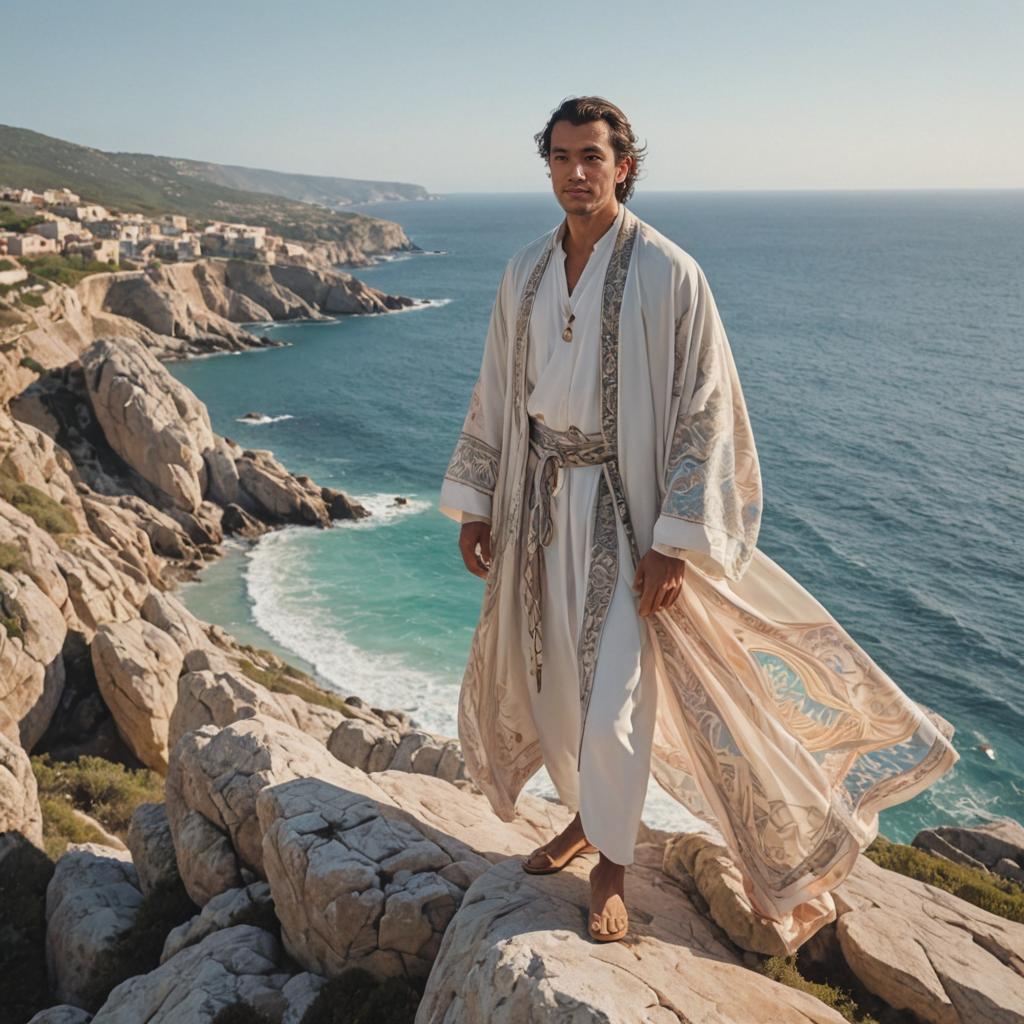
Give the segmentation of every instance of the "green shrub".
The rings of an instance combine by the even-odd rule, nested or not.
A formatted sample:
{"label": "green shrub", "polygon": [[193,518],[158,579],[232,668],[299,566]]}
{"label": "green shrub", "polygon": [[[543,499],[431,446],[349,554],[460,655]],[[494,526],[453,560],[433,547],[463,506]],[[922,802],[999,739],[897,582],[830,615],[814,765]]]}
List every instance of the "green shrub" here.
{"label": "green shrub", "polygon": [[55,762],[49,754],[33,755],[31,759],[39,790],[41,803],[44,797],[60,798],[97,819],[106,829],[122,838],[126,835],[134,809],[144,802],[161,802],[163,798],[163,781],[158,774],[148,769],[129,769],[122,765],[95,756],[81,756],[72,762]]}
{"label": "green shrub", "polygon": [[892,842],[879,835],[864,851],[865,855],[882,867],[933,885],[994,914],[1024,924],[1024,888],[1014,882],[984,870],[954,863],[916,847]]}
{"label": "green shrub", "polygon": [[[0,204],[0,230],[8,230],[17,233],[27,233],[29,228],[44,222],[46,218],[38,214],[22,213],[9,204]],[[23,205],[23,210],[27,208]]]}
{"label": "green shrub", "polygon": [[19,300],[23,305],[34,308],[39,308],[43,306],[44,302],[42,295],[37,292],[31,291],[22,291],[19,296]]}
{"label": "green shrub", "polygon": [[401,978],[390,978],[379,982],[368,972],[360,968],[349,968],[322,988],[302,1019],[301,1024],[412,1024],[422,995],[423,983],[413,984]]}
{"label": "green shrub", "polygon": [[0,272],[8,271],[17,269],[17,265],[11,260],[4,258],[0,258]]}
{"label": "green shrub", "polygon": [[160,885],[143,898],[131,928],[119,937],[117,941],[102,951],[93,965],[88,990],[84,999],[92,1010],[98,1009],[114,987],[129,978],[150,972],[158,967],[162,951],[169,932],[199,912],[188,896],[181,881],[177,879],[174,883]]}
{"label": "green shrub", "polygon": [[24,639],[24,634],[20,619],[4,615],[0,615],[0,622],[3,626],[7,636],[13,639]]}
{"label": "green shrub", "polygon": [[0,588],[0,620],[8,636],[12,638],[24,639],[24,633],[28,626],[27,617],[23,607],[15,597]]}
{"label": "green shrub", "polygon": [[16,479],[7,463],[0,465],[0,497],[31,518],[39,526],[51,534],[70,533],[78,532],[75,521],[69,510],[40,489]]}
{"label": "green shrub", "polygon": [[30,356],[25,356],[20,359],[19,364],[21,366],[32,370],[38,374],[42,374],[46,372],[45,368],[35,359]]}
{"label": "green shrub", "polygon": [[24,558],[23,553],[19,545],[13,542],[0,542],[0,569],[9,572],[16,572],[21,570],[24,566]]}
{"label": "green shrub", "polygon": [[40,803],[43,820],[43,837],[46,854],[55,862],[66,850],[70,843],[106,843],[107,839],[95,826],[80,819],[75,815],[74,809],[67,798],[58,796],[41,796]]}
{"label": "green shrub", "polygon": [[107,273],[116,268],[116,264],[89,259],[84,254],[46,254],[37,257],[25,258],[21,261],[34,279],[66,285],[74,285],[88,275],[98,273]]}
{"label": "green shrub", "polygon": [[0,1005],[3,1009],[3,1019],[22,1023],[53,1002],[48,992],[45,947],[46,924],[45,915],[45,893],[55,867],[49,858],[20,835],[14,835],[14,848],[6,855],[0,875]]}
{"label": "green shrub", "polygon": [[[339,711],[351,718],[352,710],[341,697],[321,689],[308,674],[293,666],[283,663],[280,668],[263,669],[247,659],[243,659],[240,664],[245,675],[273,692],[286,693],[298,696],[309,703]],[[269,654],[249,645],[242,647],[254,653]]]}
{"label": "green shrub", "polygon": [[808,993],[834,1009],[846,1020],[860,1024],[879,1024],[875,1018],[867,1015],[858,1016],[858,1007],[849,993],[833,985],[809,981],[802,976],[796,962],[796,954],[785,956],[773,956],[766,959],[758,966],[758,970],[771,979],[795,989]]}

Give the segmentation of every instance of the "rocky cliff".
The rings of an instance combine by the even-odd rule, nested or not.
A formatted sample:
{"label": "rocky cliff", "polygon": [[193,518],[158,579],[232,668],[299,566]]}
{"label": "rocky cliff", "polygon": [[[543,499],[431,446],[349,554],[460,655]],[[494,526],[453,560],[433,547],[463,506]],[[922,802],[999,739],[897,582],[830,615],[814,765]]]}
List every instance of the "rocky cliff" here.
{"label": "rocky cliff", "polygon": [[[385,302],[333,277],[216,263],[143,275],[106,275],[68,293],[51,321],[20,338],[23,366],[7,350],[0,420],[0,1005],[11,1022],[318,1024],[351,1007],[355,1019],[431,1024],[641,1024],[839,1024],[843,1021],[1011,1024],[1024,1018],[1024,892],[1013,878],[1024,869],[1024,830],[1016,824],[921,833],[921,850],[881,843],[835,892],[838,915],[787,962],[773,924],[752,914],[736,867],[711,836],[644,831],[625,883],[632,930],[624,942],[596,945],[586,936],[589,858],[544,879],[523,873],[518,859],[563,826],[568,815],[560,806],[527,796],[515,822],[500,823],[466,775],[457,740],[423,731],[405,713],[370,707],[358,696],[325,692],[304,673],[194,617],[174,595],[175,584],[218,556],[227,533],[254,537],[290,522],[325,528],[365,512],[342,493],[292,474],[267,451],[244,449],[212,430],[207,410],[155,357],[173,341],[222,331],[253,312],[323,314],[352,302]],[[101,324],[134,324],[133,332],[86,340]]]}
{"label": "rocky cliff", "polygon": [[37,377],[39,370],[68,365],[98,338],[123,337],[134,339],[159,358],[165,359],[283,344],[254,334],[243,325],[257,321],[330,318],[350,314],[384,313],[414,306],[418,300],[386,294],[343,272],[320,268],[233,260],[205,259],[143,270],[89,275],[73,287],[56,285],[42,294],[40,308],[9,305],[0,316],[0,403],[21,392]]}

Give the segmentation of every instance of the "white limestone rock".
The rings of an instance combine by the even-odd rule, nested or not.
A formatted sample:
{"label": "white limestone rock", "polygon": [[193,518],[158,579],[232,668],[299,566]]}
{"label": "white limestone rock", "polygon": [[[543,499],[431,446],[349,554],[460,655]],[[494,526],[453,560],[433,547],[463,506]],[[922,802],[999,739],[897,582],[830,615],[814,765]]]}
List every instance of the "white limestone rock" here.
{"label": "white limestone rock", "polygon": [[39,802],[37,785],[29,757],[20,745],[0,733],[0,862],[2,862],[5,852],[14,843],[8,840],[8,834],[19,833],[41,850],[43,846],[42,814]]}
{"label": "white limestone rock", "polygon": [[148,895],[159,887],[171,886],[180,879],[171,832],[164,803],[146,803],[138,806],[132,816],[127,839],[133,862],[139,877],[140,887],[144,895]]}
{"label": "white limestone rock", "polygon": [[996,916],[933,886],[882,868],[861,854],[853,871],[834,892],[838,915],[836,934],[846,963],[867,988],[897,1010],[908,1010],[930,1024],[1017,1024],[1024,1019],[1024,925]]}
{"label": "white limestone rock", "polygon": [[46,892],[46,955],[50,987],[58,1000],[77,1006],[88,1007],[93,994],[91,988],[93,969],[100,954],[111,946],[132,926],[142,900],[137,874],[127,852],[94,844],[72,844],[58,861]]}
{"label": "white limestone rock", "polygon": [[92,1019],[92,1015],[83,1009],[66,1004],[46,1008],[29,1019],[28,1024],[88,1024]]}
{"label": "white limestone rock", "polygon": [[292,976],[282,968],[280,943],[270,933],[249,925],[238,925],[209,935],[196,945],[187,947],[149,973],[129,979],[116,987],[92,1020],[94,1024],[209,1024],[221,1009],[239,1002],[247,1003],[276,1022],[281,1020],[288,1005],[282,991]]}
{"label": "white limestone rock", "polygon": [[841,1015],[810,995],[791,989],[743,966],[736,953],[661,869],[662,848],[637,846],[637,861],[626,869],[626,899],[630,915],[630,936],[620,942],[596,943],[587,936],[589,865],[578,858],[558,874],[539,877],[525,873],[516,859],[503,860],[477,879],[469,888],[456,915],[448,927],[416,1017],[416,1024],[521,1024],[564,1024],[679,1024],[683,1021],[705,1024],[841,1024]]}
{"label": "white limestone rock", "polygon": [[307,969],[331,978],[349,966],[359,966],[382,978],[394,976],[416,977],[428,974],[445,928],[461,901],[467,881],[484,870],[489,862],[465,846],[449,839],[447,850],[427,836],[414,820],[391,804],[383,790],[367,797],[375,788],[367,777],[349,768],[345,782],[357,789],[318,779],[301,779],[265,788],[256,802],[263,833],[264,863],[288,952]]}
{"label": "white limestone rock", "polygon": [[185,948],[201,941],[213,932],[235,926],[240,923],[254,923],[249,918],[256,912],[273,912],[273,902],[268,884],[260,881],[238,889],[231,889],[212,898],[195,917],[175,928],[168,934],[161,956],[162,964]]}
{"label": "white limestone rock", "polygon": [[98,340],[79,356],[92,408],[109,444],[136,472],[166,496],[169,503],[188,512],[196,512],[202,502],[206,481],[203,453],[214,446],[214,437],[206,407],[190,390],[175,379],[144,346],[132,338]]}
{"label": "white limestone rock", "polygon": [[256,796],[263,787],[307,775],[329,776],[338,762],[315,740],[288,725],[262,714],[233,723],[222,730],[210,725],[185,734],[173,749],[166,787],[166,805],[180,872],[190,897],[201,906],[219,892],[240,886],[243,866],[262,878],[262,837],[255,811]]}
{"label": "white limestone rock", "polygon": [[142,619],[129,622],[107,623],[98,628],[91,647],[92,662],[101,694],[112,714],[120,734],[128,746],[143,763],[162,774],[167,773],[170,718],[177,700],[178,678],[183,659],[182,651],[172,637],[156,626]]}

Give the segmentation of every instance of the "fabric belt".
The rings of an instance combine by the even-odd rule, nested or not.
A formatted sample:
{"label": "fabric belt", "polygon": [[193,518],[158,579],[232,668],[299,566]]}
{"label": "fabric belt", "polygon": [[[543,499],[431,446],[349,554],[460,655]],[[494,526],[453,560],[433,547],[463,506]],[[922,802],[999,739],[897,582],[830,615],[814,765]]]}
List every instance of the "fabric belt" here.
{"label": "fabric belt", "polygon": [[531,640],[531,661],[538,692],[540,691],[543,656],[542,629],[542,582],[544,578],[544,549],[552,539],[553,525],[551,504],[560,468],[600,465],[611,460],[612,454],[601,433],[588,434],[573,426],[565,431],[556,430],[530,416],[530,448],[538,460],[532,478],[529,501],[526,545],[525,596],[528,627]]}

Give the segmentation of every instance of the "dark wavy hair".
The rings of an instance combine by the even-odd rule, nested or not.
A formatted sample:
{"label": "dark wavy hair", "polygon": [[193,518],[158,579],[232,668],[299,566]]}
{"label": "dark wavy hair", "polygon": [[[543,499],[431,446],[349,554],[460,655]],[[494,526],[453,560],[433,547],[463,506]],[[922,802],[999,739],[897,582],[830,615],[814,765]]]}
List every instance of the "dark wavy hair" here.
{"label": "dark wavy hair", "polygon": [[623,204],[632,196],[641,165],[646,155],[646,146],[640,146],[627,118],[620,108],[605,99],[595,96],[585,96],[565,99],[551,115],[544,129],[534,136],[540,157],[546,162],[549,158],[553,126],[557,121],[565,120],[576,126],[595,121],[602,120],[608,124],[611,141],[618,163],[626,156],[632,158],[633,163],[624,180],[616,185],[616,198]]}

